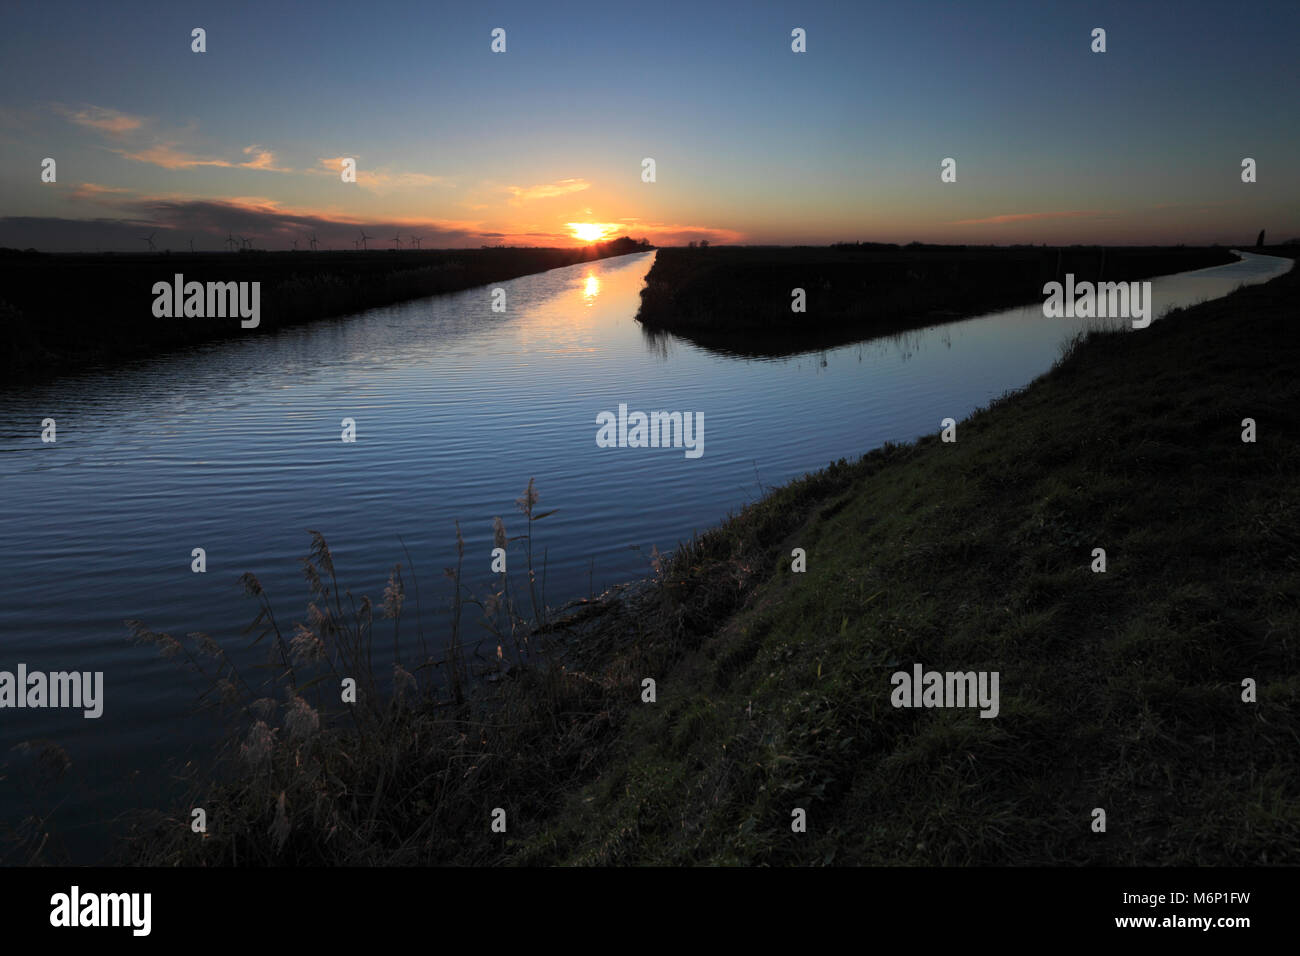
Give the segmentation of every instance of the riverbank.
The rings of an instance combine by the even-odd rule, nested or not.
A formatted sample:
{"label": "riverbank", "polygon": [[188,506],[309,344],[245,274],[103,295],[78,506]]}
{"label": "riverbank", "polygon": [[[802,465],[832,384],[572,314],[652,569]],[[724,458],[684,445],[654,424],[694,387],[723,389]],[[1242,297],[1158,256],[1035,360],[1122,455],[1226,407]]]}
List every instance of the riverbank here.
{"label": "riverbank", "polygon": [[[1300,625],[1300,440],[1300,340],[1295,335],[1300,276],[1292,273],[1164,318],[1142,331],[1092,335],[1037,381],[957,424],[955,444],[932,436],[839,463],[776,490],[666,560],[655,580],[576,606],[534,628],[500,624],[500,598],[484,602],[498,623],[504,663],[522,636],[533,664],[496,668],[473,694],[459,678],[455,651],[439,670],[409,666],[416,685],[395,705],[362,680],[364,704],[332,722],[317,686],[252,707],[224,775],[193,779],[194,796],[170,813],[140,815],[123,854],[132,862],[168,865],[605,863],[1258,865],[1300,862],[1299,651],[1291,637]],[[975,709],[899,709],[891,706],[891,675],[925,669],[1000,673],[998,716],[984,720]],[[355,660],[365,629],[338,612],[328,550],[316,549],[308,564],[318,632]],[[310,638],[284,636],[286,661],[315,647]],[[207,834],[191,831],[191,808],[206,809]],[[791,832],[793,809],[807,811],[807,833]],[[1257,442],[1242,443],[1242,418],[1255,419]],[[807,572],[792,573],[792,549],[806,551]],[[1106,549],[1106,572],[1092,571],[1095,547]],[[1255,702],[1242,702],[1244,679],[1257,683]],[[1093,832],[1095,809],[1106,810],[1106,832]],[[655,680],[655,703],[643,703],[646,677]]]}
{"label": "riverbank", "polygon": [[[88,364],[109,363],[227,337],[270,333],[279,328],[430,295],[459,291],[583,262],[649,249],[626,238],[574,249],[506,248],[348,252],[281,252],[118,254],[49,254],[0,249],[0,371],[11,378],[42,379]],[[239,317],[155,317],[153,283],[171,283],[178,272],[187,282],[260,282],[260,318],[256,328],[241,328]]]}
{"label": "riverbank", "polygon": [[[1233,262],[1238,258],[1223,248],[1147,247],[1003,247],[843,244],[829,247],[725,247],[661,249],[647,278],[638,319],[649,334],[671,332],[717,352],[754,356],[773,356],[818,350],[1041,300],[1043,284],[1074,274],[1076,281],[1132,281]],[[793,289],[804,289],[805,312],[792,312]]]}

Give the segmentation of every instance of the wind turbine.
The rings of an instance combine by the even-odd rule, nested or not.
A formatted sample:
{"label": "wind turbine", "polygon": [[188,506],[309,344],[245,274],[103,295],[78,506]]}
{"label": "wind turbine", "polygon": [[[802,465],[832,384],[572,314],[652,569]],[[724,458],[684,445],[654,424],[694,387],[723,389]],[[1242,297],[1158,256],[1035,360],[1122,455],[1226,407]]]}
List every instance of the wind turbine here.
{"label": "wind turbine", "polygon": [[422,241],[422,237],[412,235],[408,237],[410,242],[414,245],[417,250],[420,248],[420,242]]}
{"label": "wind turbine", "polygon": [[317,252],[317,238],[314,230],[311,235],[309,240],[308,240],[313,252]]}
{"label": "wind turbine", "polygon": [[228,237],[225,242],[232,251],[236,241],[232,234],[228,233]]}
{"label": "wind turbine", "polygon": [[299,240],[295,238],[292,242],[292,251],[298,251],[298,244]]}
{"label": "wind turbine", "polygon": [[251,251],[251,240],[247,238],[241,236],[239,238],[242,245],[242,249]]}
{"label": "wind turbine", "polygon": [[364,233],[362,228],[360,231],[361,238],[360,240],[363,251],[367,250],[366,240],[373,238]]}
{"label": "wind turbine", "polygon": [[192,237],[189,241],[190,248],[191,252],[191,254],[194,254],[194,245]]}
{"label": "wind turbine", "polygon": [[400,250],[401,246],[400,235],[396,235],[392,238],[396,245],[396,249]]}
{"label": "wind turbine", "polygon": [[156,234],[156,230],[147,237],[141,237],[141,241],[144,241],[148,243],[148,250],[151,252],[156,251],[156,247],[152,237]]}

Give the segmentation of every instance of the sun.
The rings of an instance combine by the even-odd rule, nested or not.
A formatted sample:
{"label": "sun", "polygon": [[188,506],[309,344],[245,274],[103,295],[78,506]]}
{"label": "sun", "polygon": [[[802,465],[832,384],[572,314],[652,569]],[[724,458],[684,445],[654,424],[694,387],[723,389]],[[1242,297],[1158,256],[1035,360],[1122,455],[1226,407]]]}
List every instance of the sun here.
{"label": "sun", "polygon": [[572,222],[567,224],[574,238],[589,243],[597,242],[609,235],[613,228],[609,224]]}

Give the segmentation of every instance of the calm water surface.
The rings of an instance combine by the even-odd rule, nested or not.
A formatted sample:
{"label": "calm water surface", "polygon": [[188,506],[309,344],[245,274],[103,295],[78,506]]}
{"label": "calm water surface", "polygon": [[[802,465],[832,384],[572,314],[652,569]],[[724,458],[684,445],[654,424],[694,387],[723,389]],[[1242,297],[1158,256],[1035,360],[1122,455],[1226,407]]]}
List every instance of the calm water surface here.
{"label": "calm water surface", "polygon": [[[492,313],[488,289],[472,290],[76,375],[33,389],[0,389],[0,669],[104,671],[104,715],[92,721],[71,710],[0,710],[0,766],[22,762],[12,747],[30,739],[55,739],[73,760],[70,777],[56,790],[58,833],[80,855],[101,851],[108,817],[133,804],[155,802],[165,762],[202,756],[216,729],[212,716],[193,713],[200,684],[176,663],[126,641],[125,618],[176,634],[205,630],[232,649],[248,643],[241,631],[257,611],[236,582],[244,570],[258,575],[284,628],[303,618],[307,594],[300,567],[313,528],[327,536],[343,586],[378,600],[389,570],[408,547],[421,583],[427,630],[437,631],[450,591],[441,569],[455,562],[455,520],[467,538],[467,585],[487,593],[493,516],[502,515],[512,535],[524,530],[513,503],[533,476],[543,509],[559,510],[536,526],[538,554],[546,550],[548,601],[555,605],[646,573],[652,546],[664,552],[772,486],[836,460],[933,431],[1048,369],[1066,339],[1089,320],[1043,318],[1041,304],[920,330],[900,337],[775,361],[719,356],[672,337],[652,343],[633,320],[652,252],[565,268],[504,283],[509,312]],[[596,415],[623,403],[631,409],[704,413],[704,456],[688,460],[681,449],[602,449],[595,446]],[[1242,262],[1154,280],[1156,312],[1214,297],[1285,272],[1292,261],[1246,254]],[[0,780],[0,833],[33,810],[51,806],[12,774]],[[57,419],[58,443],[41,444],[40,422]],[[189,571],[194,547],[207,549],[207,574]],[[357,442],[340,442],[340,420],[356,419]]]}

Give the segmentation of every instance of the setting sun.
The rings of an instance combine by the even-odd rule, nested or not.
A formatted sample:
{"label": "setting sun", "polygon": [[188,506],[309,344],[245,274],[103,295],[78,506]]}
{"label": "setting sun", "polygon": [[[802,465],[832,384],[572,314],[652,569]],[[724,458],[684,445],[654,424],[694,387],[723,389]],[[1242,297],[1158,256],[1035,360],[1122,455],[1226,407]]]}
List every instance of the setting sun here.
{"label": "setting sun", "polygon": [[614,224],[590,223],[581,223],[573,222],[566,224],[575,238],[585,242],[597,242],[605,238],[617,228]]}

